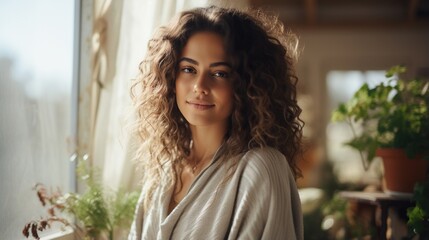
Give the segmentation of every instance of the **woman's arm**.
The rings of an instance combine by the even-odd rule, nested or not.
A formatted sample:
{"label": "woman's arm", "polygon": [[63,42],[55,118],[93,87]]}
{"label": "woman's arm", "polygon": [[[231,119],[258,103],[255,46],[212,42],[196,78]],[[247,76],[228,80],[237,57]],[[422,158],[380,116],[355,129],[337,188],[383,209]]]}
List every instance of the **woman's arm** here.
{"label": "woman's arm", "polygon": [[303,239],[303,233],[301,207],[298,193],[293,175],[285,158],[279,151],[271,148],[264,148],[251,151],[247,155],[247,164],[243,171],[239,187],[229,239]]}

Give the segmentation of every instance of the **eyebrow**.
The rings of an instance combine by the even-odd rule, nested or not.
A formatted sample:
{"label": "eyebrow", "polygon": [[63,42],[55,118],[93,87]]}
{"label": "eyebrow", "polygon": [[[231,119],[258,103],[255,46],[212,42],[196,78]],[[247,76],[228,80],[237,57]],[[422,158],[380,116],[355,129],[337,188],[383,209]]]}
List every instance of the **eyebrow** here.
{"label": "eyebrow", "polygon": [[[222,66],[226,66],[230,68],[232,68],[231,64],[227,62],[216,62],[212,63],[208,66],[211,67]],[[199,63],[195,60],[190,58],[184,57],[183,57],[179,59],[179,63],[183,61],[184,61],[188,62],[192,64],[199,65]]]}

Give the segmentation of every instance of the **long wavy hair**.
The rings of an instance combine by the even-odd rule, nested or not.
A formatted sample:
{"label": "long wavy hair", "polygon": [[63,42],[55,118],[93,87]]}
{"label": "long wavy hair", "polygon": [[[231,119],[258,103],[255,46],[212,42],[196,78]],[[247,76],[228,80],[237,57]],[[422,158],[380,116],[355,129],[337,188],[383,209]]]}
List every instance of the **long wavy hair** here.
{"label": "long wavy hair", "polygon": [[196,32],[209,31],[219,34],[223,37],[226,50],[232,60],[232,79],[234,105],[227,134],[225,138],[223,157],[218,161],[235,161],[230,165],[232,169],[238,163],[240,155],[253,148],[272,147],[284,154],[296,178],[300,176],[300,171],[295,163],[301,151],[302,131],[303,123],[299,117],[301,110],[297,103],[296,90],[297,78],[293,69],[298,42],[296,36],[285,31],[280,21],[276,18],[259,11],[246,12],[212,6],[205,8],[198,8],[183,12],[167,26],[161,27],[149,42],[146,58],[140,64],[140,74],[132,88],[131,94],[135,104],[138,120],[136,125],[137,132],[140,138],[137,158],[144,163],[145,206],[150,203],[155,189],[160,182],[160,178],[164,175],[170,176],[170,184],[174,185],[190,153],[190,147],[192,138],[188,122],[184,118],[178,108],[175,95],[175,80],[178,69],[178,61],[182,51],[189,38]]}

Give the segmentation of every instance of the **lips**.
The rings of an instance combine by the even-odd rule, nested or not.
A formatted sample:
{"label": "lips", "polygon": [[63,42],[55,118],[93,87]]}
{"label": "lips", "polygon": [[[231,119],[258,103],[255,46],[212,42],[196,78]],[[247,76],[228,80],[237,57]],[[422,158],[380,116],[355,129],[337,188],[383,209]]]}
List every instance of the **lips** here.
{"label": "lips", "polygon": [[188,104],[194,108],[200,110],[204,110],[209,109],[215,106],[216,105],[207,102],[197,101],[186,101],[187,105]]}

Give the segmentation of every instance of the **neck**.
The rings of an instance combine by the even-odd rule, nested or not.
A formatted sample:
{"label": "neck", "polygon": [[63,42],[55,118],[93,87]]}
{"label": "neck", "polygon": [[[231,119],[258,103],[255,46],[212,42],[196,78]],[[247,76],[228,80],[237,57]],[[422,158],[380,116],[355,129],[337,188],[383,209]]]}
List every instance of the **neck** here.
{"label": "neck", "polygon": [[196,127],[194,126],[190,128],[192,133],[193,145],[191,151],[192,162],[199,164],[201,162],[210,161],[215,153],[221,145],[223,143],[226,132],[226,127],[220,128],[222,129],[216,128],[212,128]]}

